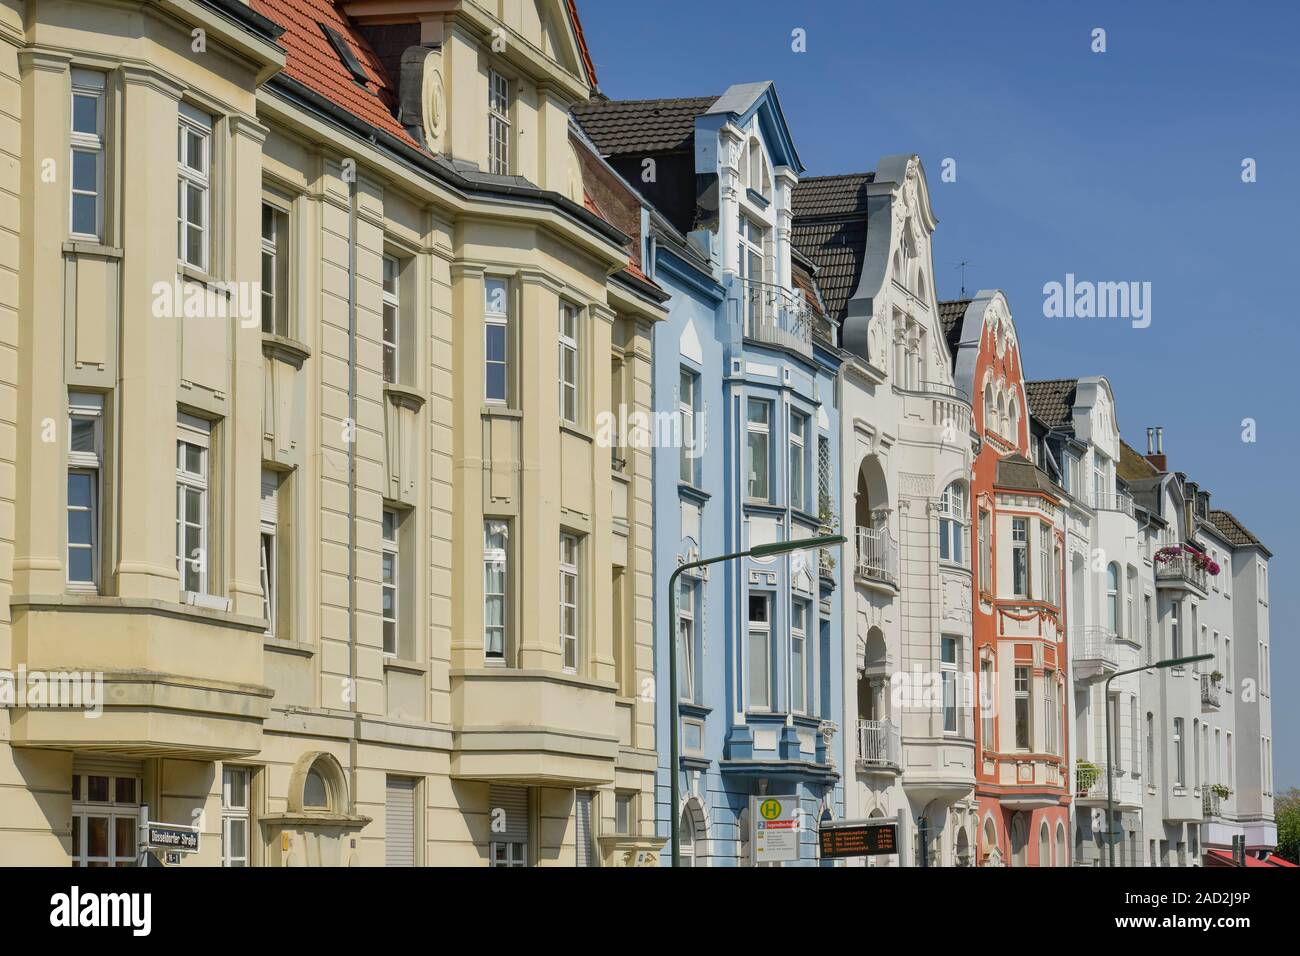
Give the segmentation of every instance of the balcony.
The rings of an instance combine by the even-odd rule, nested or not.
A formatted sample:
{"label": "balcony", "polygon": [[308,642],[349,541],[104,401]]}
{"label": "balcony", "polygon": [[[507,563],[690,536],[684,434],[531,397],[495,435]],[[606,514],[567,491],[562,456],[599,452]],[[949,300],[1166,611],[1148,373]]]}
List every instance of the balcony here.
{"label": "balcony", "polygon": [[1196,589],[1203,593],[1207,591],[1207,562],[1203,556],[1182,546],[1175,545],[1161,548],[1155,555],[1155,577],[1158,586],[1170,586]]}
{"label": "balcony", "polygon": [[262,726],[269,713],[273,690],[264,685],[264,621],[232,613],[153,600],[89,595],[60,595],[22,600],[13,604],[13,659],[24,663],[29,674],[39,672],[74,679],[76,675],[103,676],[95,693],[103,712],[95,717],[93,707],[16,706],[12,711],[11,740],[15,746],[122,752],[203,760],[229,759],[253,755],[262,749]]}
{"label": "balcony", "polygon": [[1095,497],[1094,506],[1097,511],[1105,511],[1118,512],[1134,518],[1134,503],[1132,498],[1125,494],[1097,494]]}
{"label": "balcony", "polygon": [[1221,681],[1213,679],[1214,674],[1204,673],[1200,675],[1201,689],[1201,701],[1203,711],[1213,712],[1218,710],[1220,706]]}
{"label": "balcony", "polygon": [[1083,680],[1095,680],[1105,678],[1119,669],[1119,647],[1114,632],[1103,626],[1075,626],[1070,632],[1071,652],[1076,677]]}
{"label": "balcony", "polygon": [[[1081,761],[1076,763],[1075,799],[1081,803],[1098,804],[1106,804],[1108,790],[1108,780],[1111,776],[1111,768],[1104,762],[1092,763]],[[1124,773],[1123,769],[1115,768],[1113,772],[1115,798],[1118,803],[1120,781]]]}
{"label": "balcony", "polygon": [[898,588],[898,546],[887,528],[875,528],[857,527],[856,532],[856,546],[855,580],[859,583],[884,585],[894,589]]}
{"label": "balcony", "polygon": [[858,753],[857,762],[859,770],[869,772],[875,771],[898,772],[901,768],[901,735],[899,727],[887,718],[882,720],[858,719]]}
{"label": "balcony", "polygon": [[802,296],[780,286],[752,279],[736,278],[739,294],[739,303],[744,323],[744,337],[759,343],[789,349],[807,357],[812,356],[812,334],[815,316]]}
{"label": "balcony", "polygon": [[551,671],[498,667],[451,669],[450,680],[453,745],[451,776],[462,779],[508,781],[521,784],[572,788],[605,785],[614,781],[614,763],[619,744],[619,716],[616,711],[616,686],[612,683]]}
{"label": "balcony", "polygon": [[1214,791],[1207,787],[1202,794],[1202,813],[1204,818],[1208,819],[1222,815],[1222,806],[1225,801],[1221,794]]}

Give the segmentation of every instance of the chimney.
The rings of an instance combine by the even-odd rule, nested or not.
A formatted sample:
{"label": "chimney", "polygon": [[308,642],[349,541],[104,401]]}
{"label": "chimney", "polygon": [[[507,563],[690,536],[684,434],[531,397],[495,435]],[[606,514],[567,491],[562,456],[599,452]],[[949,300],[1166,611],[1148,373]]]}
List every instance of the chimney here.
{"label": "chimney", "polygon": [[1147,431],[1147,448],[1146,453],[1148,456],[1154,453],[1154,446],[1153,441],[1154,429],[1148,426]]}
{"label": "chimney", "polygon": [[[1145,457],[1152,466],[1162,473],[1167,472],[1167,458],[1163,451],[1163,427],[1148,428],[1148,451]],[[1152,437],[1154,433],[1154,451],[1152,447]]]}

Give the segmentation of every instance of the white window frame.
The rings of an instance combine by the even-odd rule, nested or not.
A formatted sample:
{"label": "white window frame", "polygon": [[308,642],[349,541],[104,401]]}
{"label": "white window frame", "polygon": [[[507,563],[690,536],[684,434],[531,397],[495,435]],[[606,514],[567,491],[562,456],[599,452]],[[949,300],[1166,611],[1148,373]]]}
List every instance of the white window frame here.
{"label": "white window frame", "polygon": [[[68,175],[69,185],[69,235],[73,238],[101,242],[103,237],[105,197],[105,139],[106,75],[100,72],[74,68],[71,72],[70,110],[69,129],[70,138]],[[75,158],[78,153],[94,157],[95,184],[93,191],[76,188]],[[75,227],[76,218],[75,211],[77,197],[93,196],[95,213],[94,232],[79,232]],[[76,103],[79,97],[94,100],[96,116],[95,131],[75,129]]]}
{"label": "white window frame", "polygon": [[680,453],[679,480],[693,486],[697,484],[697,464],[699,457],[696,451],[696,414],[700,376],[697,372],[683,365],[679,372],[679,385],[678,406],[681,423],[682,443]]}
{"label": "white window frame", "polygon": [[488,69],[488,172],[497,175],[510,175],[511,101],[510,79],[495,69]]}
{"label": "white window frame", "polygon": [[1120,566],[1117,562],[1111,562],[1106,568],[1106,621],[1108,629],[1117,637],[1123,637],[1120,585],[1123,576]]}
{"label": "white window frame", "polygon": [[979,562],[979,591],[992,595],[994,591],[992,577],[992,512],[986,509],[979,509],[979,526],[978,530],[980,550]]}
{"label": "white window frame", "polygon": [[797,599],[792,602],[790,662],[790,708],[792,712],[806,716],[810,710],[809,675],[811,656],[808,640],[810,628],[811,608],[810,602]]}
{"label": "white window frame", "polygon": [[[509,280],[503,277],[489,277],[485,280],[484,331],[484,402],[490,405],[509,405],[512,393],[511,370],[512,345],[511,340],[511,289]],[[489,357],[489,338],[492,332],[499,329],[502,337],[504,358],[498,360]],[[502,368],[502,396],[490,394],[490,379],[489,370],[497,365]]]}
{"label": "white window frame", "polygon": [[1039,521],[1039,527],[1040,575],[1042,579],[1039,583],[1039,599],[1049,604],[1054,604],[1053,584],[1054,578],[1051,568],[1054,554],[1053,548],[1052,525]]}
{"label": "white window frame", "polygon": [[981,709],[981,745],[983,750],[996,752],[998,748],[996,737],[996,728],[994,715],[995,707],[986,705],[985,701],[992,700],[996,703],[996,699],[993,695],[995,690],[993,682],[993,662],[989,658],[980,661],[981,692],[978,702]]}
{"label": "white window frame", "polygon": [[[1028,519],[1023,517],[1013,517],[1011,538],[1012,560],[1012,588],[1013,596],[1027,598],[1030,593],[1030,586],[1028,543]],[[1018,571],[1023,580],[1017,582]]]}
{"label": "white window frame", "polygon": [[[961,638],[951,635],[942,635],[940,650],[941,704],[943,712],[943,731],[945,735],[957,735],[961,732],[960,705],[958,698],[958,671],[961,655]],[[944,650],[950,647],[952,652],[950,661]]]}
{"label": "white window frame", "polygon": [[[180,262],[206,272],[210,271],[212,216],[211,188],[212,184],[212,119],[187,104],[181,103],[178,116],[178,250],[177,255]],[[201,211],[203,222],[191,223],[187,218],[188,203],[187,198],[190,190],[197,191],[202,198]],[[202,168],[193,165],[188,148],[190,140],[188,134],[197,137],[202,157]],[[196,260],[190,247],[189,228],[199,229],[199,247]]]}
{"label": "white window frame", "polygon": [[[766,712],[772,710],[772,655],[771,651],[772,627],[772,613],[774,605],[774,595],[770,592],[752,592],[748,595],[747,608],[746,687],[747,710]],[[753,613],[755,600],[761,601],[765,611],[765,620],[755,620]],[[756,661],[762,662],[762,687],[757,687],[756,680],[759,673],[755,668]]]}
{"label": "white window frame", "polygon": [[678,613],[679,695],[681,701],[695,702],[696,628],[696,607],[699,591],[699,582],[687,575],[683,575],[680,579],[677,607]]}
{"label": "white window frame", "polygon": [[[773,403],[769,400],[753,398],[748,398],[746,402],[746,459],[748,466],[746,480],[746,498],[757,501],[770,502],[772,494],[771,477],[771,426]],[[763,450],[760,475],[755,448],[755,442],[760,442]],[[753,494],[761,479],[765,494],[760,495]],[[764,416],[761,421],[753,419],[753,412],[761,410]]]}
{"label": "white window frame", "polygon": [[[212,468],[211,423],[180,412],[178,416],[176,481],[177,482],[176,555],[182,595],[210,595],[209,553],[210,517],[212,512],[209,491],[210,477]],[[185,505],[191,493],[199,496],[198,554],[187,553],[185,530],[194,525],[186,519]],[[200,472],[190,471],[187,467],[183,445],[195,446],[200,452]],[[197,573],[197,589],[186,587],[186,574],[184,566],[187,562]]]}
{"label": "white window frame", "polygon": [[1059,711],[1056,705],[1056,695],[1055,672],[1049,669],[1044,671],[1043,684],[1045,747],[1045,752],[1049,754],[1057,754],[1057,732]]}
{"label": "white window frame", "polygon": [[620,791],[615,792],[614,834],[625,836],[634,834],[637,817],[636,810],[637,793],[633,791]]}
{"label": "white window frame", "polygon": [[266,334],[278,335],[286,337],[290,336],[288,275],[289,263],[288,247],[290,232],[288,211],[275,203],[263,199],[262,207],[261,257],[262,261],[261,284],[262,331]]}
{"label": "white window frame", "polygon": [[[1018,752],[1033,752],[1032,691],[1032,667],[1025,665],[1015,665],[1013,675],[1015,704],[1012,717],[1015,731],[1015,747]],[[1025,710],[1025,742],[1022,746],[1019,730],[1019,712],[1022,702]]]}
{"label": "white window frame", "polygon": [[580,416],[580,399],[579,382],[580,378],[579,309],[575,304],[561,300],[559,308],[559,335],[558,339],[559,353],[559,408],[561,421],[570,424],[577,424]]}
{"label": "white window frame", "polygon": [[807,439],[810,422],[809,416],[792,409],[789,420],[789,505],[792,510],[806,511],[808,494],[807,483],[808,474],[807,461]]}
{"label": "white window frame", "polygon": [[580,536],[571,532],[561,531],[559,538],[559,572],[560,580],[559,615],[562,669],[566,673],[577,673],[581,666],[582,596],[581,584],[582,540]]}
{"label": "white window frame", "polygon": [[383,636],[383,655],[388,658],[398,658],[401,647],[401,628],[402,620],[400,604],[401,594],[400,587],[401,573],[400,536],[401,515],[394,509],[385,507],[382,514],[381,529],[381,597],[390,597],[391,613],[385,613],[381,599],[381,617]]}
{"label": "white window frame", "polygon": [[1186,770],[1184,732],[1184,720],[1180,717],[1173,717],[1173,736],[1172,740],[1175,752],[1175,761],[1173,785],[1177,787],[1186,787]]}
{"label": "white window frame", "polygon": [[385,254],[383,258],[381,343],[382,351],[382,376],[384,384],[397,384],[401,379],[401,326],[402,322],[400,285],[402,268],[400,260],[392,255]]}
{"label": "white window frame", "polygon": [[[484,622],[483,645],[485,661],[490,664],[503,664],[507,661],[510,607],[509,521],[499,518],[487,518],[484,523]],[[488,609],[495,600],[500,603],[500,624],[490,624],[491,616]],[[493,577],[499,574],[501,591],[490,590]]]}
{"label": "white window frame", "polygon": [[[71,806],[72,826],[72,866],[79,868],[95,864],[108,867],[135,867],[139,861],[139,809],[142,792],[140,775],[131,773],[123,773],[75,771],[74,776],[82,778],[77,782],[80,794],[73,799]],[[107,819],[107,855],[89,857],[89,821],[91,817]],[[90,777],[106,777],[108,781],[107,801],[90,801],[89,796],[89,781]],[[119,822],[126,823],[124,829],[130,832],[132,853],[118,853],[117,841]],[[135,802],[117,802],[118,780],[132,780]]]}
{"label": "white window frame", "polygon": [[[100,582],[102,523],[101,499],[102,492],[104,424],[102,395],[73,392],[69,394],[68,423],[68,488],[69,494],[73,476],[85,475],[90,479],[90,503],[87,507],[73,506],[70,495],[66,503],[67,521],[67,552],[65,556],[65,579],[68,590],[97,593]],[[76,420],[92,422],[93,431],[93,451],[75,451],[71,448],[73,425]],[[91,577],[89,581],[73,579],[71,553],[74,549],[90,551]],[[74,542],[72,538],[72,514],[88,511],[90,516],[90,542]]]}
{"label": "white window frame", "polygon": [[259,553],[259,567],[263,596],[263,614],[267,622],[266,634],[274,636],[275,631],[279,585],[277,577],[278,547],[278,474],[263,468],[261,482],[264,502],[268,479],[274,483],[275,490],[272,495],[272,501],[269,515],[264,504],[260,520]]}
{"label": "white window frame", "polygon": [[[250,768],[222,766],[221,837],[222,867],[239,868],[251,866],[251,844],[252,840],[251,807],[252,774]],[[243,832],[244,854],[235,856],[231,851],[231,832],[242,824]],[[233,796],[236,789],[232,784],[233,779],[242,779],[243,802],[237,802]]]}

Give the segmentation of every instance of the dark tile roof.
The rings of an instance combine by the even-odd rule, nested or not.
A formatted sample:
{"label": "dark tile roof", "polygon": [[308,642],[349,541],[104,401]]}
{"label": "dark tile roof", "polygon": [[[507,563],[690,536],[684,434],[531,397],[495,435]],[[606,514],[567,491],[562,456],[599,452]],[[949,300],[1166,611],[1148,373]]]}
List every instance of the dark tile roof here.
{"label": "dark tile roof", "polygon": [[815,177],[806,177],[800,180],[793,193],[792,202],[793,215],[797,218],[854,215],[865,215],[866,207],[865,186],[874,181],[874,172],[866,172]]}
{"label": "dark tile roof", "polygon": [[1058,498],[1062,495],[1062,491],[1052,480],[1049,475],[1018,452],[1002,458],[998,461],[995,485],[999,489],[1020,490],[1039,492]]}
{"label": "dark tile roof", "polygon": [[719,97],[715,96],[641,100],[613,100],[598,98],[574,106],[571,112],[604,156],[665,152],[689,149],[693,138],[696,118],[707,111]]}
{"label": "dark tile roof", "polygon": [[1209,513],[1211,521],[1217,530],[1224,536],[1227,541],[1235,547],[1258,547],[1267,555],[1271,557],[1270,550],[1230,512],[1222,510],[1211,509]]}
{"label": "dark tile roof", "polygon": [[1134,448],[1121,440],[1121,454],[1117,469],[1118,476],[1126,482],[1157,478],[1160,474],[1159,470]]}
{"label": "dark tile roof", "polygon": [[860,278],[865,252],[867,232],[867,207],[865,186],[873,181],[874,174],[869,172],[831,176],[803,178],[797,185],[792,196],[793,223],[792,240],[794,247],[817,266],[817,280],[828,312],[835,321],[843,321],[848,301],[856,290]]}
{"label": "dark tile roof", "polygon": [[1026,395],[1032,414],[1047,426],[1054,427],[1072,423],[1072,413],[1078,381],[1077,379],[1056,379],[1058,380],[1025,381]]}
{"label": "dark tile roof", "polygon": [[963,299],[943,301],[939,301],[939,319],[942,331],[949,347],[949,351],[955,365],[956,359],[957,347],[960,341],[962,319],[972,299]]}

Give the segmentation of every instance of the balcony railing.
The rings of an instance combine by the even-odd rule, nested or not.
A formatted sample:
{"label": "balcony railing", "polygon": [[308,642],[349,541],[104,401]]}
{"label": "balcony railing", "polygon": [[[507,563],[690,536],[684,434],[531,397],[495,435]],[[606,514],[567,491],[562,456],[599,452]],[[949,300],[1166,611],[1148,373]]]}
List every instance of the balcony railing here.
{"label": "balcony railing", "polygon": [[1095,670],[1099,674],[1117,669],[1119,662],[1119,648],[1114,631],[1101,626],[1075,626],[1070,632],[1071,653],[1077,669]]}
{"label": "balcony railing", "polygon": [[1201,687],[1201,701],[1203,706],[1218,708],[1220,704],[1221,683],[1211,679],[1212,675],[1204,672],[1200,675]]}
{"label": "balcony railing", "polygon": [[1198,567],[1192,554],[1186,552],[1171,554],[1163,550],[1156,555],[1155,566],[1155,576],[1158,581],[1177,582],[1186,583],[1196,587],[1203,591],[1207,589],[1207,571],[1202,567]]}
{"label": "balcony railing", "polygon": [[805,355],[811,355],[813,330],[815,315],[802,296],[780,286],[753,279],[738,278],[745,336],[759,342],[791,349]]}
{"label": "balcony railing", "polygon": [[887,528],[875,528],[857,527],[856,532],[857,547],[856,558],[856,576],[863,579],[882,582],[898,587],[898,546]]}
{"label": "balcony railing", "polygon": [[858,760],[861,765],[872,767],[892,767],[896,768],[901,766],[901,731],[889,718],[881,720],[859,719],[858,724]]}
{"label": "balcony railing", "polygon": [[1120,512],[1130,517],[1134,517],[1134,502],[1130,496],[1123,494],[1098,494],[1094,503],[1096,510]]}
{"label": "balcony railing", "polygon": [[1222,798],[1220,794],[1207,788],[1203,791],[1202,798],[1202,803],[1203,815],[1206,819],[1221,815]]}
{"label": "balcony railing", "polygon": [[[1108,791],[1108,775],[1113,771],[1105,762],[1094,762],[1089,765],[1076,764],[1076,775],[1075,794],[1077,800],[1106,801]],[[1124,770],[1114,767],[1115,786],[1117,794],[1119,779]]]}

